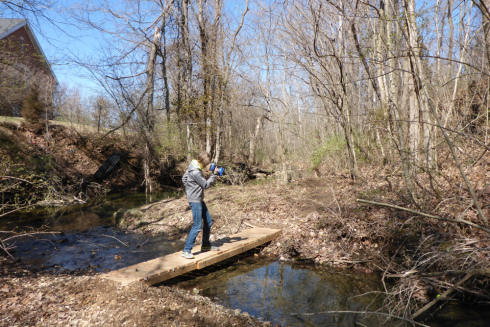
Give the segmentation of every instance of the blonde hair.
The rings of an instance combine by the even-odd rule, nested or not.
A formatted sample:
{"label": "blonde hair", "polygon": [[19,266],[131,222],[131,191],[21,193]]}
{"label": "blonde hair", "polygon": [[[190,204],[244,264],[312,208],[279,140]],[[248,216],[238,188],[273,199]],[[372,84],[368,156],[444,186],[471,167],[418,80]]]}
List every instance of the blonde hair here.
{"label": "blonde hair", "polygon": [[197,161],[201,164],[203,168],[208,165],[211,161],[211,157],[209,153],[205,151],[202,151],[198,156]]}

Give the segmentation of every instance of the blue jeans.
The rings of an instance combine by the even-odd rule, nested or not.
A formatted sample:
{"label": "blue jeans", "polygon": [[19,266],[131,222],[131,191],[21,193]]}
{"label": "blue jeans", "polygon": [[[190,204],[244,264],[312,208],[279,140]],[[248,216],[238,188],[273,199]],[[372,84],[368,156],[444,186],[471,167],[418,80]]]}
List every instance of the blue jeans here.
{"label": "blue jeans", "polygon": [[193,225],[190,231],[184,247],[184,252],[190,252],[195,243],[196,238],[200,231],[203,230],[202,242],[202,246],[212,246],[209,240],[210,234],[210,229],[212,225],[212,219],[204,201],[200,203],[189,203],[192,211],[193,217]]}

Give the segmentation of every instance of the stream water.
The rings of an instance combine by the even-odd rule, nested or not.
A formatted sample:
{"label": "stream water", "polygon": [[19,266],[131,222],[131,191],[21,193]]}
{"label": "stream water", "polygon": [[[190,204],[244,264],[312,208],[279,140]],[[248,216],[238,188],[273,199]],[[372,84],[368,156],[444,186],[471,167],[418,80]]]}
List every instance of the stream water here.
{"label": "stream water", "polygon": [[[284,326],[332,326],[336,327],[347,326],[400,326],[400,320],[393,319],[388,320],[386,316],[374,314],[362,314],[358,312],[372,312],[382,307],[384,298],[381,294],[383,288],[380,275],[365,275],[346,270],[319,266],[309,263],[270,261],[250,256],[218,270],[168,283],[190,290],[198,289],[199,293],[210,298],[228,308],[242,310],[259,319]],[[420,318],[426,326],[439,327],[490,327],[490,314],[488,307],[464,304],[454,301],[449,301],[435,306],[433,310]]]}
{"label": "stream water", "polygon": [[[247,312],[261,320],[285,326],[398,326],[400,321],[386,321],[386,316],[351,313],[363,311],[374,311],[381,307],[383,299],[380,292],[384,289],[379,276],[358,274],[353,271],[322,267],[303,262],[286,262],[263,260],[250,253],[165,283],[190,290],[198,289],[200,294],[208,297],[228,308]],[[124,232],[114,228],[114,213],[121,208],[127,209],[168,197],[171,195],[163,193],[149,198],[143,194],[121,195],[112,195],[84,205],[75,205],[62,208],[44,208],[16,214],[0,218],[0,230],[19,228],[42,228],[47,231],[64,231],[60,234],[44,234],[19,240],[12,244],[14,255],[23,261],[40,269],[101,272],[117,269],[178,251],[183,248],[183,242],[169,240],[163,235],[151,236]],[[469,306],[453,301],[438,306],[429,314],[424,317],[424,324],[436,327],[477,327],[490,326],[490,312],[487,307]],[[347,313],[339,311],[352,311]]]}
{"label": "stream water", "polygon": [[[46,232],[42,234],[36,234],[31,237],[25,237],[10,244],[13,248],[11,252],[25,263],[43,269],[58,271],[74,271],[81,270],[95,272],[113,270],[175,252],[183,247],[183,241],[172,241],[163,235],[152,236],[125,232],[114,228],[115,220],[114,213],[121,209],[128,209],[140,206],[144,204],[174,196],[172,193],[161,193],[148,196],[144,194],[116,194],[91,201],[85,204],[48,208],[37,208],[33,210],[17,212],[7,216],[0,218],[0,230],[33,230]],[[62,232],[53,234],[48,232]]]}

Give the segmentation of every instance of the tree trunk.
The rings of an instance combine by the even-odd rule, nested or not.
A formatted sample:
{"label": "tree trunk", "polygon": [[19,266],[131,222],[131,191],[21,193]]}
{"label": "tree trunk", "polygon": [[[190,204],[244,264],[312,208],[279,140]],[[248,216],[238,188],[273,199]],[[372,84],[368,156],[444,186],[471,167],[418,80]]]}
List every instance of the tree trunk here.
{"label": "tree trunk", "polygon": [[482,13],[482,25],[484,33],[484,42],[486,58],[487,60],[486,65],[487,69],[490,64],[490,0],[481,0],[480,3],[480,9]]}
{"label": "tree trunk", "polygon": [[191,129],[191,124],[189,121],[186,125],[187,143],[187,160],[189,163],[192,159],[193,138],[192,136]]}
{"label": "tree trunk", "polygon": [[449,61],[449,67],[453,66],[452,65],[452,58],[454,39],[454,33],[453,12],[454,0],[448,0],[448,6],[447,17],[449,25],[448,46],[448,53],[447,57]]}
{"label": "tree trunk", "polygon": [[216,130],[216,137],[215,152],[213,161],[217,163],[220,159],[222,143],[223,129],[224,112],[223,105],[224,107],[223,100],[221,100],[220,107],[218,113],[218,122]]}
{"label": "tree trunk", "polygon": [[[400,58],[398,49],[400,29],[393,24],[393,20],[387,22],[388,27],[386,33],[387,46],[390,58],[388,62],[391,71],[388,75],[388,79],[390,80],[389,91],[389,97],[391,101],[391,111],[393,115],[398,143],[398,150],[402,163],[405,183],[411,199],[416,205],[414,193],[414,189],[410,172],[410,163],[408,158],[404,132],[401,117],[402,113],[400,108],[399,93],[400,89],[399,64],[396,58]],[[386,3],[389,14],[387,15],[395,18],[395,20],[399,19],[399,15],[398,0],[387,0]],[[397,68],[396,72],[392,71]]]}
{"label": "tree trunk", "polygon": [[152,131],[154,127],[154,121],[155,117],[153,104],[154,98],[154,85],[155,65],[157,49],[157,44],[160,38],[160,29],[157,27],[155,27],[155,30],[148,61],[147,70],[147,79],[148,99],[146,117],[146,123],[148,131]]}
{"label": "tree trunk", "polygon": [[[170,124],[170,93],[168,81],[167,70],[167,60],[166,37],[165,28],[166,24],[164,23],[162,25],[162,33],[163,41],[161,55],[162,53],[162,75],[164,83],[165,93],[165,108],[167,119],[167,123]],[[166,15],[164,12],[163,21],[165,22],[166,20]]]}
{"label": "tree trunk", "polygon": [[203,0],[198,0],[198,19],[199,31],[201,47],[201,60],[203,80],[203,92],[202,113],[203,121],[205,128],[205,147],[207,152],[210,153],[211,151],[211,121],[212,109],[208,107],[210,94],[209,95],[210,88],[210,84],[211,78],[209,69],[208,46],[208,37],[206,29],[206,24],[204,16],[204,11]]}
{"label": "tree trunk", "polygon": [[256,140],[258,136],[261,125],[261,122],[264,117],[264,116],[257,117],[255,129],[254,133],[250,136],[250,141],[249,152],[248,165],[251,166],[256,163],[255,162],[255,154]]}

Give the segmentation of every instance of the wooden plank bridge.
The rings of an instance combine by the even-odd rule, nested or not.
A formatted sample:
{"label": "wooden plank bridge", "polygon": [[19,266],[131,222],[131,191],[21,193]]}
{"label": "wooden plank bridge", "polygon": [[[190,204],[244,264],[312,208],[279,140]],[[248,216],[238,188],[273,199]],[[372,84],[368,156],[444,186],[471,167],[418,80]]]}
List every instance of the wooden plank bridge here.
{"label": "wooden plank bridge", "polygon": [[142,281],[149,285],[155,284],[197,269],[201,269],[244,252],[273,240],[281,234],[281,230],[255,227],[211,243],[214,246],[220,246],[220,251],[199,252],[201,245],[197,245],[191,250],[196,259],[187,259],[181,256],[182,251],[168,255],[100,275],[100,277],[120,282],[122,284],[129,284],[135,282]]}

